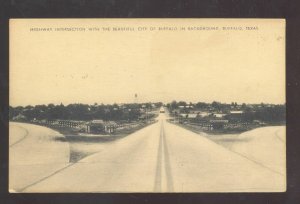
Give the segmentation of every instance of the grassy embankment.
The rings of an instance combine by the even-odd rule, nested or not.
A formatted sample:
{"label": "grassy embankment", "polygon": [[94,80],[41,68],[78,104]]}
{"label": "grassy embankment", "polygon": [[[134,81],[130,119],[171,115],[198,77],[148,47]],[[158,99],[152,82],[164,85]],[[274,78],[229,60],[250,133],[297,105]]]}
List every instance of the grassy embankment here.
{"label": "grassy embankment", "polygon": [[90,155],[101,151],[105,148],[105,144],[111,142],[118,140],[127,136],[145,127],[154,123],[155,122],[151,123],[140,123],[136,126],[134,126],[122,129],[119,129],[115,132],[111,134],[93,134],[95,135],[81,133],[79,136],[78,132],[74,132],[71,128],[57,128],[57,132],[58,131],[65,136],[61,141],[68,142],[70,146],[70,162],[76,162],[84,158],[85,157]]}
{"label": "grassy embankment", "polygon": [[124,127],[126,128],[121,129],[117,129],[114,133],[110,134],[90,134],[80,133],[74,129],[69,127],[47,126],[45,125],[32,123],[24,121],[18,121],[24,123],[28,123],[36,125],[44,126],[52,129],[65,136],[64,137],[60,137],[53,139],[59,142],[67,142],[70,147],[70,156],[69,161],[72,163],[79,161],[85,157],[90,155],[101,151],[105,148],[105,144],[125,137],[145,127],[154,123],[155,122],[149,123],[139,123],[135,125],[128,125]]}
{"label": "grassy embankment", "polygon": [[228,129],[220,129],[210,130],[206,130],[199,126],[191,124],[175,123],[169,120],[169,122],[194,132],[197,133],[204,133],[208,135],[216,135],[235,134],[240,134],[244,132],[252,130],[258,128],[268,126],[277,126],[286,125],[286,123],[284,122],[270,123],[262,125],[250,125],[247,127],[240,127]]}

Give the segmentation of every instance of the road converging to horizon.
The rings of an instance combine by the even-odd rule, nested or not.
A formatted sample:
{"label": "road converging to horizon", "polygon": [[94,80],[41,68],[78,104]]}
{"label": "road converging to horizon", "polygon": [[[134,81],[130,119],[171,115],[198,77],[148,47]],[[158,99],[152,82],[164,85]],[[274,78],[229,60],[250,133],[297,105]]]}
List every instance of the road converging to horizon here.
{"label": "road converging to horizon", "polygon": [[[47,128],[33,125],[16,123],[13,125],[28,129],[27,136],[18,138],[10,148],[10,156],[9,175],[11,192],[280,192],[285,191],[286,185],[285,171],[281,172],[251,158],[232,151],[200,135],[166,121],[167,117],[164,113],[160,113],[157,122],[121,139],[103,144],[97,153],[88,156],[74,163],[68,161],[70,147],[67,142],[47,140],[49,136],[54,134],[60,137],[58,133]],[[42,139],[33,139],[41,134],[48,134]],[[43,150],[31,149],[43,145]],[[278,130],[276,130],[276,138],[278,135]],[[48,153],[44,153],[45,147]]]}

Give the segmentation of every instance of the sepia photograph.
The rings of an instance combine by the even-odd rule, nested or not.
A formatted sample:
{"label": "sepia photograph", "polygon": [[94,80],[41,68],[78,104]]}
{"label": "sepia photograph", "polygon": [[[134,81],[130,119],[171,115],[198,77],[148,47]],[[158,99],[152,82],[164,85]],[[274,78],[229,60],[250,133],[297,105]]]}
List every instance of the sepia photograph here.
{"label": "sepia photograph", "polygon": [[285,30],[286,24],[284,19],[204,19],[198,18],[96,19],[10,19],[9,26],[9,193],[169,193],[286,192],[286,93]]}

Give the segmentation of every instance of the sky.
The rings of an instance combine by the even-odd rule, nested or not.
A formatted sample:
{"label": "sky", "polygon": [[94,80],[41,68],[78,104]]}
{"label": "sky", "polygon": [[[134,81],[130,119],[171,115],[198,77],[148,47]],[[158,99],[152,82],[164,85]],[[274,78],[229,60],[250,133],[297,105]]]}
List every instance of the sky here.
{"label": "sky", "polygon": [[[91,19],[55,19],[42,20],[34,19],[12,19],[10,23],[10,105],[15,106],[21,105],[85,103],[89,104],[98,103],[128,103],[135,102],[134,94],[138,95],[137,102],[169,102],[173,100],[192,102],[208,102],[217,101],[229,103],[233,102],[244,103],[271,103],[280,104],[285,103],[285,22],[281,20],[270,20],[186,19]],[[196,27],[218,27],[218,30],[188,30]],[[51,31],[30,31],[31,28],[51,28]],[[55,28],[73,28],[73,31],[56,31]],[[223,27],[241,27],[242,30],[230,29],[223,30]],[[246,30],[247,26],[257,27],[257,30]],[[113,28],[129,29],[115,32]],[[75,31],[78,27],[86,29],[84,31]],[[89,28],[98,28],[93,31],[88,31]]]}

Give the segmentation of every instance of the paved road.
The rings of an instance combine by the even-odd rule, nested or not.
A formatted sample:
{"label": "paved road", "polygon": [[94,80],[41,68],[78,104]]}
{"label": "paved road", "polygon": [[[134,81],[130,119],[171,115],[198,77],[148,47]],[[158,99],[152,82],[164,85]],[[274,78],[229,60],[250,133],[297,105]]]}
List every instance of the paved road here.
{"label": "paved road", "polygon": [[69,165],[70,151],[68,143],[55,140],[55,138],[64,137],[57,132],[45,127],[30,124],[10,122],[9,127],[10,132],[9,145],[9,188],[10,192],[18,192],[29,185],[51,174],[56,171]]}
{"label": "paved road", "polygon": [[158,122],[140,130],[120,140],[108,144],[98,153],[81,160],[79,162],[57,171],[46,177],[34,182],[21,190],[24,192],[240,192],[249,191],[260,192],[281,191],[285,191],[285,175],[276,172],[229,150],[199,135],[169,123],[165,120],[166,116],[161,114]]}

